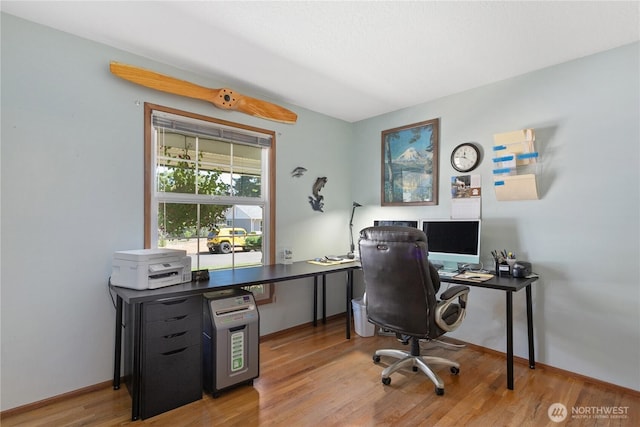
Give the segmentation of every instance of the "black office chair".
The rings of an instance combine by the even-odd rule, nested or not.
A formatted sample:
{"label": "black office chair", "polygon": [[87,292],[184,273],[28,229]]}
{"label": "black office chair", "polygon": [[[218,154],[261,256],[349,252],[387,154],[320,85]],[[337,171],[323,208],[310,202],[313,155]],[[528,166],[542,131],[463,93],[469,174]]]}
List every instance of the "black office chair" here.
{"label": "black office chair", "polygon": [[424,356],[420,355],[420,340],[434,340],[447,332],[455,330],[461,323],[465,316],[469,287],[456,285],[449,288],[437,299],[440,282],[437,271],[428,261],[427,237],[420,229],[406,227],[384,226],[364,228],[360,233],[359,248],[365,287],[365,304],[369,321],[385,329],[404,337],[405,342],[410,340],[411,352],[394,349],[382,349],[375,352],[373,359],[377,364],[382,356],[388,356],[400,359],[382,371],[382,383],[386,385],[391,383],[390,374],[406,366],[411,366],[414,371],[420,370],[429,377],[435,385],[436,394],[440,395],[444,394],[444,383],[436,373],[430,368],[428,364],[440,364],[448,366],[453,374],[458,374],[460,366],[457,362],[438,357]]}

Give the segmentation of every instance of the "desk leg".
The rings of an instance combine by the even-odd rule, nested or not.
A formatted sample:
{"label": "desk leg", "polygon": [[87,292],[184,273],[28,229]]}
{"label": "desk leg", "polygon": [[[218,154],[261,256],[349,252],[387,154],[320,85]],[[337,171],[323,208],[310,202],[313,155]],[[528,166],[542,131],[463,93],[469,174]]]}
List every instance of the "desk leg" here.
{"label": "desk leg", "polygon": [[323,275],[322,278],[323,279],[322,286],[322,323],[326,325],[326,275]]}
{"label": "desk leg", "polygon": [[131,418],[133,422],[139,418],[140,412],[141,377],[142,373],[141,353],[142,339],[142,325],[141,304],[137,303],[133,305],[133,324],[128,327],[134,327],[133,332],[134,336],[133,349],[133,369],[131,381],[132,381],[132,414]]}
{"label": "desk leg", "polygon": [[529,284],[526,288],[526,296],[527,314],[528,336],[529,360],[529,365],[530,369],[535,369],[535,354],[534,347],[533,324],[532,301],[532,294],[531,287]]}
{"label": "desk leg", "polygon": [[514,389],[514,385],[513,358],[513,319],[512,292],[507,290],[506,295],[506,317],[507,329],[506,333],[507,345],[507,385],[508,389],[512,390]]}
{"label": "desk leg", "polygon": [[122,347],[122,330],[123,308],[123,302],[122,298],[118,294],[116,301],[115,337],[114,364],[113,389],[118,390],[120,386],[121,359]]}
{"label": "desk leg", "polygon": [[347,272],[346,300],[347,298],[346,305],[346,339],[350,339],[351,333],[352,312],[351,311],[351,301],[353,297],[353,270],[349,269]]}
{"label": "desk leg", "polygon": [[313,292],[314,296],[313,301],[313,326],[316,327],[317,325],[317,291],[318,287],[317,276],[313,276],[314,283],[314,287]]}

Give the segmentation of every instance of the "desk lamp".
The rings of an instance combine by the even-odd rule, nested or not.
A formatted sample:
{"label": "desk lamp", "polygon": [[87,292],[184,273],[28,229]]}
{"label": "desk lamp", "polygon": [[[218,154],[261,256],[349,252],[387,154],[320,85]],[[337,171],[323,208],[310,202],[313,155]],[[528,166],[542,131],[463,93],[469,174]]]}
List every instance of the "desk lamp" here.
{"label": "desk lamp", "polygon": [[355,247],[353,237],[353,219],[356,207],[361,207],[362,205],[354,201],[352,205],[352,211],[349,225],[350,229],[350,251],[347,255],[348,258],[351,259],[355,258]]}

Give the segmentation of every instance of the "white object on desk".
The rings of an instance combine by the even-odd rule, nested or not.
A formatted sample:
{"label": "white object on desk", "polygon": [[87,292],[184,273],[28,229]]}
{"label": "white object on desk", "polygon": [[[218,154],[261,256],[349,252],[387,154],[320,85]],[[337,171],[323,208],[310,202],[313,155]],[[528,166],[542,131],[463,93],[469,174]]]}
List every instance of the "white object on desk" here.
{"label": "white object on desk", "polygon": [[113,256],[111,281],[112,285],[139,290],[154,289],[192,281],[191,257],[187,255],[185,250],[158,248],[156,249],[144,249],[121,251],[116,251]]}
{"label": "white object on desk", "polygon": [[289,246],[283,246],[278,248],[277,253],[278,263],[281,264],[292,264],[293,262],[293,251],[291,247]]}

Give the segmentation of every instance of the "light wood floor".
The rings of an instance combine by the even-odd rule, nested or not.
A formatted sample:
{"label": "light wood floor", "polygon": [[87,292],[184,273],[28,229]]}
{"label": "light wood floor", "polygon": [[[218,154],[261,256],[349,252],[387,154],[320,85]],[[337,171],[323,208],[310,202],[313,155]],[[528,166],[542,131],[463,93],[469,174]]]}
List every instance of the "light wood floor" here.
{"label": "light wood floor", "polygon": [[[461,365],[461,373],[454,377],[445,366],[436,370],[445,383],[445,394],[437,397],[432,383],[423,375],[409,370],[393,374],[390,386],[381,385],[380,372],[389,363],[384,359],[377,365],[372,362],[372,352],[378,348],[405,348],[392,337],[380,336],[363,338],[353,334],[350,341],[344,339],[344,318],[337,317],[325,325],[302,327],[263,339],[260,345],[260,375],[252,387],[244,386],[225,392],[217,399],[205,394],[201,400],[146,420],[130,422],[131,400],[125,386],[116,392],[109,386],[77,396],[70,397],[24,413],[4,414],[1,426],[104,426],[127,425],[182,426],[324,426],[630,426],[640,426],[640,393],[596,383],[542,366],[531,371],[525,363],[515,363],[515,391],[506,390],[506,369],[504,355],[471,347],[453,351],[437,347],[429,353],[457,360]],[[552,423],[547,411],[553,403],[562,403],[570,413],[563,423]],[[621,415],[598,416],[594,411],[611,411],[614,406]],[[572,408],[581,412],[581,418],[571,416]],[[592,411],[590,418],[584,411]]]}

